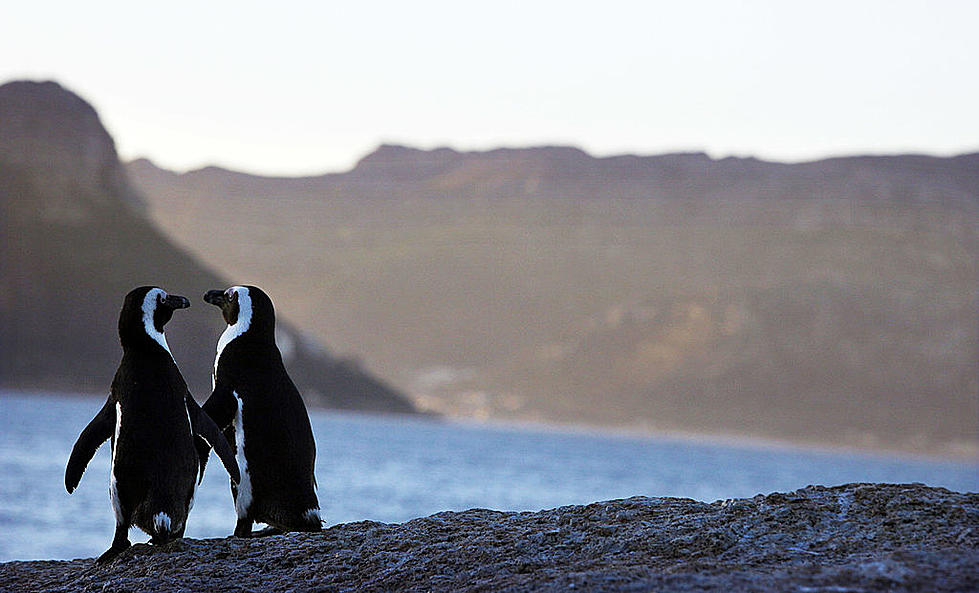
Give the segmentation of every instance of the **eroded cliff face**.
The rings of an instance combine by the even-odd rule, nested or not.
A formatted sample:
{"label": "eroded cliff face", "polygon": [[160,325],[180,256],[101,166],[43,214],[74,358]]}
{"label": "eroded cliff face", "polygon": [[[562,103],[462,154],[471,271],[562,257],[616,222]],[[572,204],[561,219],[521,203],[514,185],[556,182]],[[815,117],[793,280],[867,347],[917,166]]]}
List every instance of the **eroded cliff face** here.
{"label": "eroded cliff face", "polygon": [[91,105],[54,82],[15,81],[0,87],[0,161],[4,166],[20,171],[29,178],[34,191],[32,201],[18,203],[27,212],[52,221],[80,223],[93,220],[102,210],[118,206],[120,202],[140,214],[145,212],[144,204],[138,194],[131,189],[117,155],[114,142]]}
{"label": "eroded cliff face", "polygon": [[[130,186],[111,137],[90,104],[54,82],[17,81],[0,86],[0,339],[0,387],[105,393],[121,356],[116,327],[123,296],[136,285],[156,285],[190,298],[195,305],[167,330],[169,344],[191,390],[202,400],[208,396],[216,342],[225,325],[218,314],[200,300],[206,290],[254,281],[251,277],[227,280],[176,245],[148,219],[139,193]],[[286,321],[287,311],[279,310],[280,343],[286,364],[309,403],[337,408],[391,412],[412,412],[414,407],[397,392],[358,366],[337,358]]]}
{"label": "eroded cliff face", "polygon": [[687,499],[639,497],[535,512],[504,512],[476,509],[463,512],[446,512],[396,525],[362,522],[334,526],[319,534],[291,534],[260,539],[183,540],[162,548],[138,544],[109,566],[96,568],[91,559],[62,562],[13,562],[0,565],[0,590],[15,591],[501,591],[973,591],[979,589],[979,494],[963,494],[921,485],[854,484],[829,488],[814,485],[797,491],[708,504]]}

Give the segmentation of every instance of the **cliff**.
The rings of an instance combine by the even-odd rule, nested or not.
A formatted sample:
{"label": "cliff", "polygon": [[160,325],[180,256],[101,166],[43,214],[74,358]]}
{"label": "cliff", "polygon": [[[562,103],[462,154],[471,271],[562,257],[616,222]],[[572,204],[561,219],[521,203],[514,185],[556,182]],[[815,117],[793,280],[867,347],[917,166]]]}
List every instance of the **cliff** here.
{"label": "cliff", "polygon": [[[207,397],[216,341],[224,327],[219,314],[200,300],[206,290],[250,281],[248,276],[229,281],[174,244],[146,218],[146,203],[129,182],[127,173],[119,161],[113,141],[89,103],[54,82],[17,81],[0,86],[0,300],[0,387],[57,390],[73,392],[106,392],[121,355],[116,327],[123,296],[133,287],[149,283],[191,298],[192,308],[167,328],[168,341],[192,391],[201,399]],[[287,366],[310,403],[356,410],[409,412],[414,409],[399,393],[352,363],[338,359],[282,319],[279,336]],[[280,320],[289,314],[280,307]]]}
{"label": "cliff", "polygon": [[478,509],[461,512],[446,512],[396,525],[364,522],[333,526],[320,534],[292,534],[261,539],[181,540],[161,549],[138,544],[107,567],[95,568],[92,559],[57,562],[13,562],[0,564],[0,592],[119,591],[488,591],[591,591],[618,592],[759,591],[915,592],[972,591],[979,589],[979,496],[918,485],[852,484],[835,487],[810,486],[797,491],[708,504],[687,499],[639,497],[535,512],[502,512]]}

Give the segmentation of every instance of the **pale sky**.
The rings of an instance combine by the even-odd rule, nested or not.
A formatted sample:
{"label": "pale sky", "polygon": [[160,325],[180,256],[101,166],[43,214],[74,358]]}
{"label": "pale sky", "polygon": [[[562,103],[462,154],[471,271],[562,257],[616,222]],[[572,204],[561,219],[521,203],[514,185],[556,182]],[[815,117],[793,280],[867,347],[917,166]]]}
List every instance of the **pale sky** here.
{"label": "pale sky", "polygon": [[178,172],[211,164],[264,174],[311,174],[346,170],[381,142],[469,150],[549,144],[576,145],[595,155],[702,150],[717,158],[732,155],[794,161],[841,154],[918,152],[945,155],[979,150],[979,0],[716,1],[534,0],[481,2],[356,0],[342,3],[281,1],[59,2],[7,2],[0,20],[0,82],[23,78],[56,80],[94,104],[124,160],[144,156]]}

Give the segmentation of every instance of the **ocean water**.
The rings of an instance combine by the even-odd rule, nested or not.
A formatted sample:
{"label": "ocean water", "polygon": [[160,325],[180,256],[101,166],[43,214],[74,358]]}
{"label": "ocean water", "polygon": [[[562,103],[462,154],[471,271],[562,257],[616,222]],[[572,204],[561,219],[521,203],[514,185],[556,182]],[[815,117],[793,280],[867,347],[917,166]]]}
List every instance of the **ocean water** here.
{"label": "ocean water", "polygon": [[[793,490],[811,484],[834,485],[851,482],[920,482],[959,491],[979,491],[979,464],[895,456],[807,450],[789,447],[740,445],[672,438],[656,438],[449,422],[430,419],[339,414],[313,410],[310,415],[317,444],[316,476],[323,517],[327,525],[360,520],[399,522],[441,511],[480,507],[502,510],[535,510],[639,495],[686,497],[706,501]],[[109,546],[113,533],[113,516],[108,497],[109,445],[102,445],[72,496],[64,490],[64,470],[73,442],[105,400],[59,395],[32,395],[4,392],[0,394],[0,560],[61,559],[97,556]],[[226,474],[213,453],[187,524],[188,538],[225,537],[233,531],[235,516]],[[144,542],[149,538],[136,528],[130,532],[131,542]]]}

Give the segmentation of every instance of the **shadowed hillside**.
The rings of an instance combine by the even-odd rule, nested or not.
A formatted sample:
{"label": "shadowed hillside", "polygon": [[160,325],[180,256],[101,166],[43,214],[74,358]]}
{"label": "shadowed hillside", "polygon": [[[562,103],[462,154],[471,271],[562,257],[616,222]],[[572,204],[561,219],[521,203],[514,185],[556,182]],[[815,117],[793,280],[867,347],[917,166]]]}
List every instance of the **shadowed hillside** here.
{"label": "shadowed hillside", "polygon": [[128,165],[158,224],[199,257],[234,273],[249,269],[259,281],[277,288],[297,320],[342,351],[362,353],[368,363],[431,409],[466,416],[572,421],[673,430],[715,431],[811,441],[945,451],[975,450],[977,432],[976,238],[979,225],[979,153],[946,159],[921,156],[854,157],[791,165],[693,154],[594,158],[574,148],[504,149],[475,153],[382,146],[349,172],[306,178],[265,178],[214,168],[175,174],[141,160]]}
{"label": "shadowed hillside", "polygon": [[[200,300],[206,289],[226,287],[231,283],[202,265],[160,233],[145,216],[146,209],[139,195],[130,186],[111,139],[91,106],[55,83],[15,82],[0,86],[0,199],[3,245],[0,267],[0,383],[5,387],[91,392],[107,390],[121,355],[116,326],[123,298],[132,287],[151,283],[192,299],[192,308],[178,313],[167,328],[168,342],[191,388],[200,400],[208,395],[216,341],[224,326],[219,314]],[[337,360],[286,323],[281,323],[279,341],[292,375],[311,402],[340,408],[411,412],[411,406],[394,391],[348,362]],[[246,268],[237,282],[250,281]]]}

